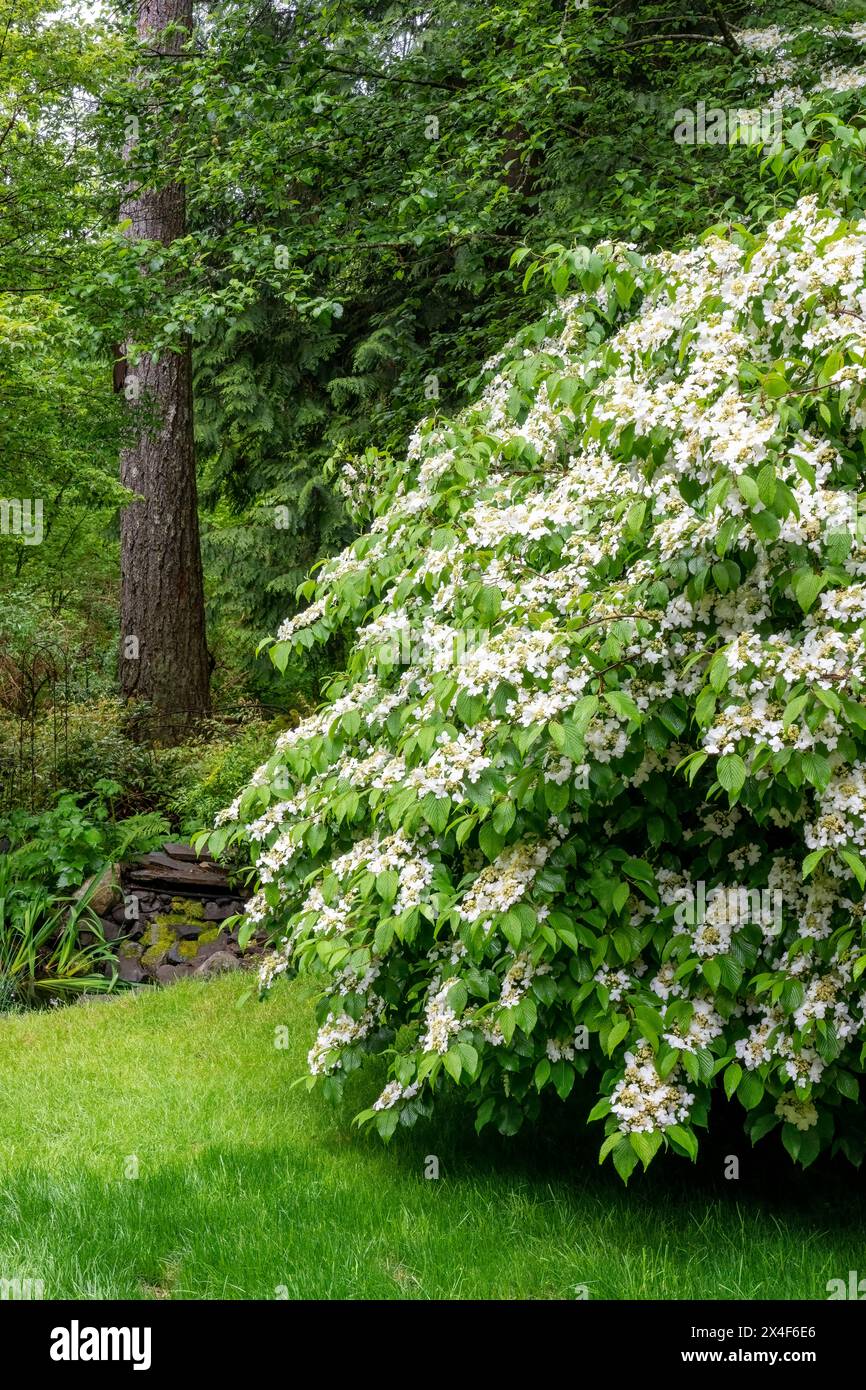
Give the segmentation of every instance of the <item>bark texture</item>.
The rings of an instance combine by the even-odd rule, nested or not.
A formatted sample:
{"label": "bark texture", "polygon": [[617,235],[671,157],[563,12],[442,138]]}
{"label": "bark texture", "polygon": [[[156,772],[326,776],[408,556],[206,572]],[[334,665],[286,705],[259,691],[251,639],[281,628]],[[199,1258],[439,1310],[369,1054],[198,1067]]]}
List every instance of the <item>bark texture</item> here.
{"label": "bark texture", "polygon": [[[164,355],[158,363],[147,357],[125,371],[125,391],[136,440],[121,453],[121,482],[142,498],[123,508],[121,523],[122,584],[120,678],[123,696],[148,701],[157,719],[153,732],[166,742],[179,737],[189,721],[206,713],[209,705],[209,664],[206,643],[194,442],[191,355],[188,343],[183,351]],[[130,221],[130,236],[170,243],[185,232],[185,194],[181,184],[154,190],[130,188],[120,216]],[[192,0],[139,0],[138,34],[153,51],[179,53],[192,27]],[[169,25],[182,26],[175,33],[164,34]]]}

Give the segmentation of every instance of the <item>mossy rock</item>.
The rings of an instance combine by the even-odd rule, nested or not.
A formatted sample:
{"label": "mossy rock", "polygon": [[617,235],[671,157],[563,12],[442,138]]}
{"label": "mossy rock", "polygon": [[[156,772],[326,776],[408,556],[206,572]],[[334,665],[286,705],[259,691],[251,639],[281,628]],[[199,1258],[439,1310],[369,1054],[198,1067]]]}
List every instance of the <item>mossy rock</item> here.
{"label": "mossy rock", "polygon": [[154,969],[165,961],[168,952],[177,940],[177,932],[173,929],[170,919],[166,917],[157,917],[152,920],[149,933],[150,943],[141,956],[141,964],[150,969]]}
{"label": "mossy rock", "polygon": [[217,924],[210,928],[205,930],[196,938],[183,940],[177,943],[177,954],[187,961],[194,961],[203,947],[217,939],[222,928]]}
{"label": "mossy rock", "polygon": [[204,920],[204,903],[197,899],[177,898],[172,898],[170,918],[180,917],[184,923],[191,923]]}
{"label": "mossy rock", "polygon": [[205,926],[204,907],[199,900],[172,899],[170,912],[157,915],[152,919],[154,924],[172,929],[191,927],[198,929]]}

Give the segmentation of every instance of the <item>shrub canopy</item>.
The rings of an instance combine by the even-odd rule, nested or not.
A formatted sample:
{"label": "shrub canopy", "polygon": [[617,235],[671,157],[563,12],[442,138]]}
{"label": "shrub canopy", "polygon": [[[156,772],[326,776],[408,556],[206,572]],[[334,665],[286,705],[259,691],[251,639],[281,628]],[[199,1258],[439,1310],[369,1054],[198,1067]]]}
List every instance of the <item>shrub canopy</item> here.
{"label": "shrub canopy", "polygon": [[863,887],[866,880],[866,710],[863,703],[866,547],[858,510],[866,404],[866,222],[826,211],[811,194],[761,233],[717,229],[686,251],[645,256],[621,243],[563,253],[552,273],[555,287],[571,274],[580,286],[485,367],[478,403],[451,422],[432,418],[418,429],[404,467],[352,485],[375,493],[371,527],[305,587],[308,608],[283,626],[271,649],[277,665],[337,631],[357,630],[349,662],[321,711],[279,737],[274,755],[222,818],[211,845],[249,840],[260,886],[248,907],[250,926],[267,920],[281,936],[261,983],[290,968],[313,972],[323,986],[310,1069],[333,1092],[369,1052],[387,1052],[391,1079],[363,1118],[388,1137],[452,1085],[505,1134],[537,1116],[545,1090],[567,1098],[578,1075],[592,1080],[608,1152],[623,1178],[664,1145],[693,1158],[715,1084],[740,1100],[753,1142],[778,1125],[788,1153],[807,1164],[829,1145],[859,1162],[864,1141],[856,1104],[864,1031]]}

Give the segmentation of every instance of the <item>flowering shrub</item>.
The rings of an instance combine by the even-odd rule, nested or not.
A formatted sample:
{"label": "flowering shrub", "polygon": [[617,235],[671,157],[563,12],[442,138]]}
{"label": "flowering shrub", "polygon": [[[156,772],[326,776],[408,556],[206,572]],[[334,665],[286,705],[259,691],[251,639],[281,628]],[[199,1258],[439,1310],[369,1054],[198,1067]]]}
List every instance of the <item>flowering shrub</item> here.
{"label": "flowering shrub", "polygon": [[275,751],[209,837],[217,853],[230,839],[250,841],[259,883],[247,920],[272,924],[279,943],[262,971],[263,988],[288,968],[311,972],[323,985],[310,1071],[333,1092],[369,1052],[388,1054],[389,1084],[362,1117],[386,1137],[428,1111],[438,1092],[451,1085],[505,1134],[537,1116],[545,1090],[567,1098],[578,1075],[596,1083],[603,1147],[624,1179],[663,1147],[694,1158],[714,1084],[741,1103],[752,1142],[778,1127],[789,1155],[807,1165],[827,1147],[860,1161],[865,1138],[856,1103],[863,1064],[866,848],[866,547],[857,507],[866,417],[866,225],[823,210],[811,195],[756,237],[739,228],[678,253],[644,257],[623,244],[565,253],[552,272],[558,291],[570,271],[580,287],[486,367],[479,402],[453,422],[426,421],[376,499],[373,525],[304,588],[310,607],[282,628],[270,650],[276,665],[338,630],[357,630],[351,657],[322,711],[279,737]]}
{"label": "flowering shrub", "polygon": [[[866,83],[866,72],[861,61],[854,64],[833,59],[838,50],[853,52],[859,59],[866,40],[866,23],[855,22],[851,24],[802,25],[793,30],[782,29],[777,25],[735,32],[737,41],[743,51],[760,62],[754,74],[757,85],[772,89],[772,101],[788,108],[799,105],[805,100],[805,92],[844,94],[861,89]],[[826,50],[826,59],[821,61],[822,50]]]}

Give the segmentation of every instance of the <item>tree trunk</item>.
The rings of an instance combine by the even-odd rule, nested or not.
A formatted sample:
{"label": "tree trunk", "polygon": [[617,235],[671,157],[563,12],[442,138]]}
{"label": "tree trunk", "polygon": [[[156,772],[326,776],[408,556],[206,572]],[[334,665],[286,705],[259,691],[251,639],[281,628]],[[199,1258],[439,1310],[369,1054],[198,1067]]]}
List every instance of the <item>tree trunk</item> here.
{"label": "tree trunk", "polygon": [[[157,363],[147,356],[126,369],[124,386],[136,441],[121,452],[121,483],[142,498],[123,508],[121,519],[121,562],[122,576],[120,682],[124,698],[147,701],[155,717],[155,731],[163,742],[178,739],[191,720],[208,712],[209,663],[206,644],[193,425],[191,352],[189,342],[181,352],[164,354]],[[183,185],[175,184],[156,190],[130,188],[120,216],[130,221],[130,236],[170,243],[185,232],[185,197]],[[180,52],[192,27],[192,0],[139,0],[138,35],[151,47],[167,54]],[[162,37],[168,25],[183,26]]]}

